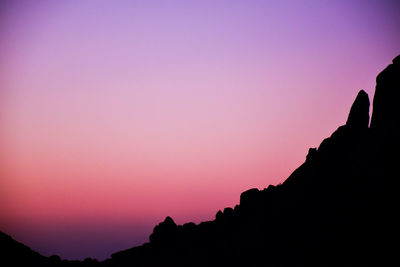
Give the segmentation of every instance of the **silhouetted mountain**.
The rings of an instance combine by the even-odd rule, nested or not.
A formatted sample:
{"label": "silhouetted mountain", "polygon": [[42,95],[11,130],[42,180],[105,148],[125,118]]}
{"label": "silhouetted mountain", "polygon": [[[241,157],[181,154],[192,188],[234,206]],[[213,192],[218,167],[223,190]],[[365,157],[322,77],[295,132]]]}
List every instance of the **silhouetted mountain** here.
{"label": "silhouetted mountain", "polygon": [[38,253],[33,251],[28,247],[14,240],[9,236],[1,232],[0,233],[0,249],[1,255],[0,259],[3,266],[7,266],[3,264],[7,262],[12,262],[14,266],[26,266],[31,263],[35,263],[39,266],[45,265],[47,258],[43,256]]}
{"label": "silhouetted mountain", "polygon": [[98,266],[98,261],[94,259],[88,258],[83,261],[74,261],[62,260],[59,256],[55,255],[48,257],[43,256],[36,252],[32,250],[28,247],[18,242],[13,239],[8,235],[0,231],[0,266],[5,267],[12,266],[18,267],[23,266],[42,267],[63,266],[67,267],[80,266],[90,267],[91,266]]}
{"label": "silhouetted mountain", "polygon": [[[369,128],[369,97],[363,90],[359,92],[352,106],[346,124],[340,127],[317,148],[310,148],[305,162],[289,176],[285,182],[276,186],[271,185],[262,190],[252,189],[243,192],[240,197],[240,204],[217,212],[215,220],[198,224],[190,223],[176,225],[172,218],[168,217],[156,227],[150,237],[150,242],[143,245],[115,253],[108,259],[102,262],[67,262],[53,259],[53,266],[60,264],[112,266],[377,266],[398,265],[398,256],[397,243],[399,239],[398,228],[399,195],[400,139],[400,55],[387,68],[378,75],[371,122]],[[12,259],[27,254],[31,262],[42,262],[43,257],[21,245],[24,249],[19,248],[11,243],[4,248],[2,239],[2,251],[12,251]]]}

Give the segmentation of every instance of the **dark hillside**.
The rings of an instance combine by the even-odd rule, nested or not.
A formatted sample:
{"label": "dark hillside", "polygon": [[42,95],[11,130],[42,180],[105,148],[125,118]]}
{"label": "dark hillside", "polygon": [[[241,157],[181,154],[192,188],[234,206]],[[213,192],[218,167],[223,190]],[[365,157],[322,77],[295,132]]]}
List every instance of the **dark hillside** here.
{"label": "dark hillside", "polygon": [[[387,68],[378,75],[371,122],[369,112],[370,102],[367,94],[361,90],[358,94],[351,108],[346,124],[338,128],[330,137],[323,140],[318,148],[310,148],[304,163],[290,175],[284,183],[276,186],[271,185],[262,190],[252,189],[243,192],[240,197],[240,204],[217,212],[215,220],[198,224],[190,223],[176,225],[172,218],[168,217],[156,227],[150,237],[150,242],[137,247],[114,253],[111,258],[101,262],[92,261],[80,262],[55,261],[53,256],[53,265],[148,266],[386,266],[399,265],[397,245],[399,239],[398,230],[399,196],[398,187],[400,160],[400,55]],[[32,263],[42,262],[44,257],[37,254],[22,245],[7,241],[2,237],[1,242],[2,259],[18,260],[19,255],[26,255],[25,266],[38,266]]]}

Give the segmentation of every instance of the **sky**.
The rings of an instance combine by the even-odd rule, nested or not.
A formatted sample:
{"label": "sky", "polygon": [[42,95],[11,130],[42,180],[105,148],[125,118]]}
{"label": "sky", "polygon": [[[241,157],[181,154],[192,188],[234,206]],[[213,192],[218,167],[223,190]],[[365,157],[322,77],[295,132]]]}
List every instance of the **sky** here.
{"label": "sky", "polygon": [[240,193],[251,188],[263,188],[281,183],[303,162],[310,147],[316,147],[338,127],[345,123],[352,103],[360,89],[364,89],[372,100],[376,76],[400,51],[400,5],[394,1],[207,1],[48,1],[5,1],[0,4],[0,230],[46,256],[57,254],[66,259],[107,258],[114,252],[147,242],[153,227],[169,215],[179,224],[212,220],[218,210],[238,204]]}

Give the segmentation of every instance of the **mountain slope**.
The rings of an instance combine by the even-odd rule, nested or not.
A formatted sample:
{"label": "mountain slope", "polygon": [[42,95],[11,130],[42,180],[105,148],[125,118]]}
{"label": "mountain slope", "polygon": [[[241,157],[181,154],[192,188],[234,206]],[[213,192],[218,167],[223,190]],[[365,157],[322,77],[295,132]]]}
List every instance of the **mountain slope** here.
{"label": "mountain slope", "polygon": [[113,254],[104,264],[112,266],[123,266],[127,263],[133,263],[137,266],[207,266],[228,265],[261,266],[342,264],[351,263],[370,265],[378,265],[395,259],[393,244],[397,239],[397,221],[394,215],[399,206],[397,189],[399,158],[399,128],[400,56],[377,77],[376,96],[373,103],[373,111],[371,127],[369,127],[369,97],[364,91],[360,91],[352,107],[346,124],[340,127],[316,149],[310,149],[305,162],[280,186],[270,186],[263,190],[252,189],[242,193],[239,204],[233,209],[228,208],[217,213],[215,220],[197,225],[189,224],[178,226],[169,217],[163,222],[156,226],[148,244]]}
{"label": "mountain slope", "polygon": [[13,263],[9,266],[28,266],[35,262],[35,266],[46,266],[48,260],[49,259],[32,250],[28,247],[14,240],[9,236],[1,232],[0,233],[0,261],[2,262],[1,266],[7,266],[6,263]]}
{"label": "mountain slope", "polygon": [[[340,127],[317,148],[311,148],[304,163],[290,175],[284,183],[261,190],[251,189],[241,194],[240,204],[217,212],[215,220],[198,224],[190,223],[178,225],[169,217],[155,227],[149,242],[140,246],[114,253],[111,258],[101,262],[89,260],[82,262],[61,261],[53,256],[50,266],[230,266],[354,266],[372,266],[395,265],[398,260],[396,243],[399,239],[398,228],[399,195],[398,190],[400,150],[400,55],[387,68],[378,75],[370,128],[369,124],[369,112],[370,102],[367,94],[363,91],[359,92],[351,108],[346,124]],[[7,259],[13,259],[21,255],[28,255],[24,266],[39,266],[32,262],[42,262],[44,257],[17,247],[11,243],[4,246],[3,238],[0,238],[1,252],[8,251],[14,256]]]}

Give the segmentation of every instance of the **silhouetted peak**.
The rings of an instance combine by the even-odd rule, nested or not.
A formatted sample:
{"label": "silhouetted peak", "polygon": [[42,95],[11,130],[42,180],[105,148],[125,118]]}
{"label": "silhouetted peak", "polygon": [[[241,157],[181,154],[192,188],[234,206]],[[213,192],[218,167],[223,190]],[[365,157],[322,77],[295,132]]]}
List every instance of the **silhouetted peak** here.
{"label": "silhouetted peak", "polygon": [[173,220],[170,216],[167,216],[164,221],[163,224],[168,225],[175,225],[176,226],[175,222]]}
{"label": "silhouetted peak", "polygon": [[164,221],[159,224],[155,226],[153,232],[150,237],[150,241],[153,243],[159,243],[164,242],[168,240],[173,240],[173,238],[177,231],[177,226],[176,224],[171,217],[167,216]]}
{"label": "silhouetted peak", "polygon": [[370,103],[368,95],[365,91],[361,90],[358,94],[351,108],[346,124],[348,127],[360,129],[367,129],[369,124],[369,109]]}
{"label": "silhouetted peak", "polygon": [[377,76],[376,83],[376,88],[373,103],[373,111],[371,121],[371,128],[381,130],[398,130],[400,126],[400,111],[399,107],[400,103],[400,55],[393,59],[393,64],[388,66]]}

